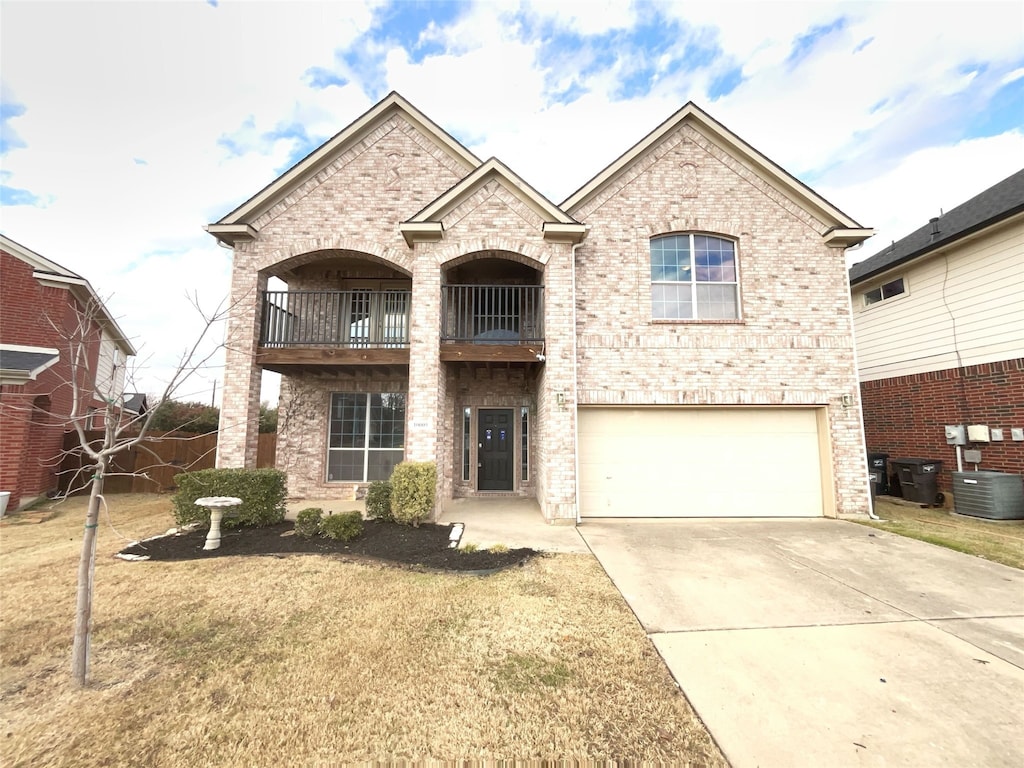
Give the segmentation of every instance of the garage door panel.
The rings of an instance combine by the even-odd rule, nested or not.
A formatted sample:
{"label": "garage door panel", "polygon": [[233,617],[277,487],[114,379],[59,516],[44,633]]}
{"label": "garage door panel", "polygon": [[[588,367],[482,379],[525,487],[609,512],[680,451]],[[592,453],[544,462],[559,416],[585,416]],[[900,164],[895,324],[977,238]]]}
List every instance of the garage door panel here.
{"label": "garage door panel", "polygon": [[583,516],[699,517],[710,516],[820,516],[822,512],[821,482],[817,417],[814,409],[697,409],[653,408],[580,408],[580,456],[581,510]]}

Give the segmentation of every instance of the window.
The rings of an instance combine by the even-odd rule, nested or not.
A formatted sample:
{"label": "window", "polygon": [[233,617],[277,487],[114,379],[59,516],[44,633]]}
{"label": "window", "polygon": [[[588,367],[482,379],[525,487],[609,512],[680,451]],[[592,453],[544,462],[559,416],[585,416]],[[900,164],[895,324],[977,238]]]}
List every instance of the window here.
{"label": "window", "polygon": [[735,319],[739,316],[738,286],[735,244],[731,241],[707,235],[686,234],[659,237],[651,239],[651,282],[652,316],[655,320],[710,319]]}
{"label": "window", "polygon": [[528,446],[529,440],[528,407],[523,406],[521,409],[521,453],[520,457],[521,465],[521,479],[524,483],[529,480]]}
{"label": "window", "polygon": [[462,477],[463,481],[470,481],[471,465],[470,466],[471,449],[471,408],[464,408],[463,419],[463,453],[462,462],[463,466]]}
{"label": "window", "polygon": [[328,456],[328,481],[343,482],[361,482],[388,479],[394,467],[403,460],[406,399],[405,393],[334,393],[331,402]]}
{"label": "window", "polygon": [[906,290],[903,278],[897,278],[897,279],[884,284],[878,288],[865,292],[863,295],[865,305],[871,305],[896,296],[904,294]]}

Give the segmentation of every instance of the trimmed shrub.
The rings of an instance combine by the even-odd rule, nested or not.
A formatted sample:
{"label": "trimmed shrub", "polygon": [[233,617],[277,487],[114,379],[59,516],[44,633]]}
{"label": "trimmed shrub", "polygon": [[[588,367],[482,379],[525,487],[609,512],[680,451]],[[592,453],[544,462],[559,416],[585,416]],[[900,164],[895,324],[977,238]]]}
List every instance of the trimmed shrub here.
{"label": "trimmed shrub", "polygon": [[391,506],[392,489],[389,481],[373,481],[367,491],[365,502],[367,517],[385,521],[393,521]]}
{"label": "trimmed shrub", "polygon": [[297,515],[294,529],[297,535],[309,538],[317,535],[320,531],[320,524],[324,513],[322,509],[318,508],[307,508],[300,511]]}
{"label": "trimmed shrub", "polygon": [[347,512],[330,515],[321,519],[319,524],[321,535],[334,540],[349,541],[360,535],[363,531],[362,514],[358,511]]}
{"label": "trimmed shrub", "polygon": [[434,509],[436,488],[436,464],[432,462],[418,462],[406,461],[398,464],[391,475],[391,510],[395,521],[416,527],[430,516]]}
{"label": "trimmed shrub", "polygon": [[173,498],[174,515],[178,526],[194,523],[209,524],[209,510],[195,505],[195,500],[205,497],[220,496],[239,497],[243,503],[225,511],[223,526],[227,528],[242,526],[262,527],[282,522],[285,514],[286,482],[284,473],[274,469],[210,469],[180,474],[175,477],[178,489]]}

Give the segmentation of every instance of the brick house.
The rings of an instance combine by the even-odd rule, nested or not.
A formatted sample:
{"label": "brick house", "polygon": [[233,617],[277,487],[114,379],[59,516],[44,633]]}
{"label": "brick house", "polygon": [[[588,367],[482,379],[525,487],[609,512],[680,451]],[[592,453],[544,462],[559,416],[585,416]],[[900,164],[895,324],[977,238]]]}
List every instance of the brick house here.
{"label": "brick house", "polygon": [[395,92],[207,230],[234,251],[232,297],[240,309],[230,320],[218,464],[254,467],[261,370],[282,373],[277,465],[287,472],[290,495],[302,498],[349,498],[403,459],[437,461],[439,508],[458,498],[502,494],[535,497],[547,521],[570,521],[589,516],[833,515],[866,511],[867,490],[844,250],[872,234],[689,103],[558,206],[495,158],[483,162]]}
{"label": "brick house", "polygon": [[[74,405],[73,375],[83,396],[77,412],[87,428],[102,428],[112,400],[119,402],[124,383],[124,362],[136,352],[85,278],[0,234],[0,447],[0,490],[10,492],[9,506],[12,510],[58,488],[57,465]],[[82,338],[83,364],[72,366],[69,339]]]}
{"label": "brick house", "polygon": [[948,492],[956,465],[955,449],[946,442],[944,425],[988,426],[990,440],[972,445],[983,453],[979,469],[1024,474],[1024,202],[1024,170],[1019,171],[852,268],[850,273],[867,449],[897,458],[923,458],[944,461],[938,486]]}

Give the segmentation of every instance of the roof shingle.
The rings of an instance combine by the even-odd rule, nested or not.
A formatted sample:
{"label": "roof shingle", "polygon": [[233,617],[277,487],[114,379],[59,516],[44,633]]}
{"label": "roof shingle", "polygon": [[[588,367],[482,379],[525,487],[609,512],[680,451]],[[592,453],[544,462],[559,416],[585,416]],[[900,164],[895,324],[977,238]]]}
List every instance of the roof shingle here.
{"label": "roof shingle", "polygon": [[953,242],[963,237],[1024,210],[1024,168],[943,215],[937,222],[938,233],[933,237],[931,222],[869,258],[853,266],[849,271],[851,285],[864,281],[886,270]]}

